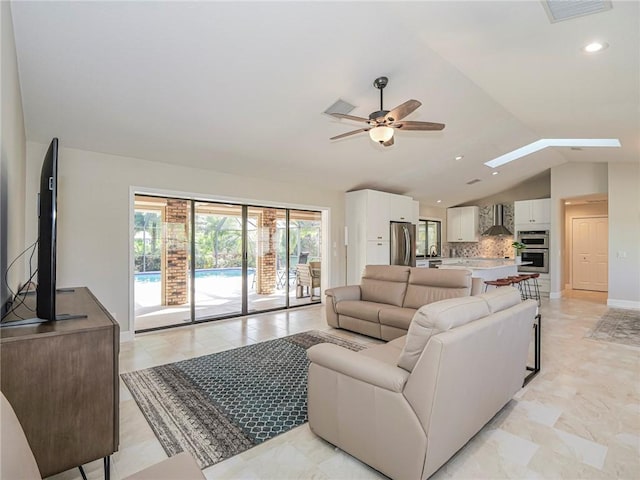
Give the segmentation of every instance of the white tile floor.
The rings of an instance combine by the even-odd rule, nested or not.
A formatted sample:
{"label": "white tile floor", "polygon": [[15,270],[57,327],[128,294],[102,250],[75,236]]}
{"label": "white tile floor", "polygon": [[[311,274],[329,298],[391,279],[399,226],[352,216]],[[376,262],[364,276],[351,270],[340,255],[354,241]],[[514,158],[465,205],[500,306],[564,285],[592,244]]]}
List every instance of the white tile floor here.
{"label": "white tile floor", "polygon": [[[530,383],[464,447],[435,474],[433,478],[499,478],[640,479],[640,348],[601,342],[584,338],[605,310],[605,295],[573,292],[567,299],[543,301],[542,372]],[[140,335],[134,341],[122,345],[120,364],[122,372],[139,369],[236,347],[312,329],[328,329],[324,319],[324,306],[304,308]],[[385,477],[313,435],[306,424],[289,432],[203,471],[208,479],[349,479]],[[119,479],[163,459],[166,455],[126,388],[122,385],[120,409],[121,424],[120,449],[112,458],[112,478]],[[90,479],[102,478],[102,462],[98,461],[85,466]],[[80,479],[77,469],[51,477],[57,480]]]}

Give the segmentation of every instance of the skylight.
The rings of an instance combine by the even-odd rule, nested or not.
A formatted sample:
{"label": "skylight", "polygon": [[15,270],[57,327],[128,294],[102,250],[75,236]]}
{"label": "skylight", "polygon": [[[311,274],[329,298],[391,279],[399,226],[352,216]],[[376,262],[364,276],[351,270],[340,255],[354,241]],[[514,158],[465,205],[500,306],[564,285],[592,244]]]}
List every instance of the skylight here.
{"label": "skylight", "polygon": [[534,142],[507,153],[485,163],[488,167],[495,168],[510,162],[541,150],[548,147],[621,147],[619,139],[541,139]]}

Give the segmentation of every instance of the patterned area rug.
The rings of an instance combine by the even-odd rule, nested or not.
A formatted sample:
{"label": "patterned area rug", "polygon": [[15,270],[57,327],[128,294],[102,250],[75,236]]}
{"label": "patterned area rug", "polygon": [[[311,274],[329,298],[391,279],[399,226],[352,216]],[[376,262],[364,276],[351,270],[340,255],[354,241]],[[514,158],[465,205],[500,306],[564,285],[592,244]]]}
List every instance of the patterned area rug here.
{"label": "patterned area rug", "polygon": [[629,345],[640,347],[640,310],[615,309],[610,308],[601,318],[592,332],[586,336],[592,339]]}
{"label": "patterned area rug", "polygon": [[334,343],[356,351],[362,350],[365,346],[324,332],[310,331],[278,339],[139,371],[121,374],[123,379],[169,457],[184,450],[190,452],[203,469],[250,448],[306,422],[307,418],[307,384],[308,364],[306,349],[318,343]]}

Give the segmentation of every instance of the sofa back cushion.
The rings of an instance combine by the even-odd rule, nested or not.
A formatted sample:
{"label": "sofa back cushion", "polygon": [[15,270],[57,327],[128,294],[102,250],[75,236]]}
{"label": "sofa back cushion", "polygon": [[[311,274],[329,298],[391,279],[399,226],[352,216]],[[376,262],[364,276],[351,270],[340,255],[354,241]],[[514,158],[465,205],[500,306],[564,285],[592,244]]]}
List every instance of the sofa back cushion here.
{"label": "sofa back cushion", "polygon": [[499,287],[477,296],[484,299],[487,303],[491,313],[495,313],[511,307],[521,302],[521,295],[518,289],[514,287]]}
{"label": "sofa back cushion", "polygon": [[362,300],[393,305],[401,307],[405,296],[410,269],[411,268],[403,266],[375,265],[366,265],[360,286]]}
{"label": "sofa back cushion", "polygon": [[406,308],[412,308],[417,309],[425,305],[441,300],[465,296],[469,296],[471,292],[471,272],[468,270],[446,269],[435,269],[415,267],[411,268],[407,290],[402,306]]}
{"label": "sofa back cushion", "polygon": [[410,372],[414,367],[431,337],[441,332],[457,327],[486,316],[490,313],[488,304],[483,298],[467,296],[467,297],[447,299],[423,306],[416,312],[409,327],[404,348],[398,360],[398,366]]}

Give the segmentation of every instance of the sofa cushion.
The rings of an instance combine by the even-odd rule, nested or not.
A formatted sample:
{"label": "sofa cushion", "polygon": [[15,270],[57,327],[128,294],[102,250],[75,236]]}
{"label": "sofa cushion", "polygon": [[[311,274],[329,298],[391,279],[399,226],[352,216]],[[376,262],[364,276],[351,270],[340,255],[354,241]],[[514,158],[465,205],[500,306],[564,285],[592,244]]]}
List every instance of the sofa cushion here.
{"label": "sofa cushion", "polygon": [[406,283],[408,280],[411,268],[406,266],[394,265],[366,265],[362,277],[370,279]]}
{"label": "sofa cushion", "polygon": [[361,299],[367,301],[399,306],[401,307],[405,295],[410,269],[409,267],[399,266],[366,265],[360,286],[361,290]]}
{"label": "sofa cushion", "polygon": [[398,360],[398,366],[410,372],[412,371],[429,340],[432,336],[486,316],[490,313],[487,301],[477,296],[448,299],[440,301],[421,307],[416,313],[409,327],[405,346]]}
{"label": "sofa cushion", "polygon": [[445,299],[465,296],[469,296],[471,291],[471,272],[467,270],[416,268],[411,268],[406,294],[403,303],[404,307],[417,309],[424,305]]}
{"label": "sofa cushion", "polygon": [[405,330],[408,329],[412,319],[416,312],[416,309],[391,306],[387,305],[379,311],[379,320],[381,324],[401,328]]}
{"label": "sofa cushion", "polygon": [[514,287],[499,287],[477,296],[479,298],[483,298],[487,303],[491,313],[495,313],[511,307],[522,302],[521,294],[518,289]]}
{"label": "sofa cushion", "polygon": [[382,308],[387,307],[387,305],[374,302],[362,301],[347,300],[336,303],[336,310],[339,314],[361,319],[377,323],[379,322],[379,313]]}

